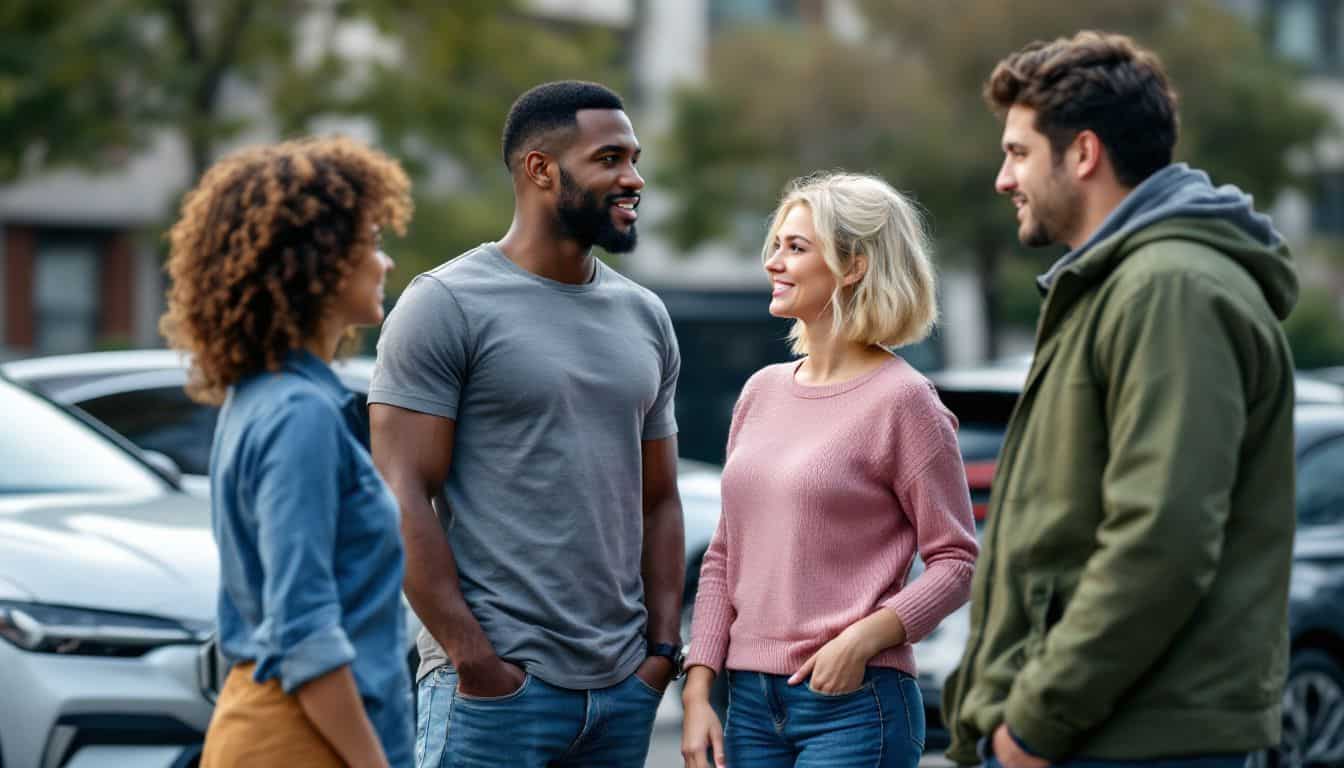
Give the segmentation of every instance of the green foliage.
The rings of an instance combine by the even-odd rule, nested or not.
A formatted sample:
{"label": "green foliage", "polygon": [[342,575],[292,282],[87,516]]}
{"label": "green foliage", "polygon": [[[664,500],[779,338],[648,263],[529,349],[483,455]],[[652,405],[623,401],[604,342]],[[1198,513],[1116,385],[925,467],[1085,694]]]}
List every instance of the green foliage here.
{"label": "green foliage", "polygon": [[[513,99],[528,87],[547,80],[576,77],[624,85],[615,75],[618,51],[616,35],[606,30],[548,23],[520,12],[520,0],[335,0],[329,22],[313,24],[319,5],[295,0],[10,0],[0,5],[0,181],[48,166],[108,167],[128,157],[159,131],[171,131],[187,141],[195,179],[214,158],[222,141],[272,121],[286,137],[310,132],[319,118],[359,117],[372,121],[380,147],[402,160],[416,180],[417,216],[403,249],[418,265],[464,243],[501,235],[509,220],[512,202],[498,149],[503,120]],[[336,43],[337,21],[365,22],[393,54],[353,59],[342,55]],[[221,89],[226,82],[255,97],[260,109],[225,109]],[[455,158],[451,184],[431,184],[431,172],[447,155]]]}
{"label": "green foliage", "polygon": [[1305,369],[1344,365],[1344,317],[1341,313],[1339,302],[1325,289],[1315,286],[1305,286],[1299,298],[1298,303],[1284,325],[1292,351],[1296,368]]}

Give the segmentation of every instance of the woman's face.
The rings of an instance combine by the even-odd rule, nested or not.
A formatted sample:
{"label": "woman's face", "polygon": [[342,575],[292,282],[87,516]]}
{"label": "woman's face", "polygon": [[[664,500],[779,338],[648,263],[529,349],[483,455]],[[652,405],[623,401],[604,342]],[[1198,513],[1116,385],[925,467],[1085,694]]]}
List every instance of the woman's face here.
{"label": "woman's face", "polygon": [[348,275],[336,300],[334,309],[340,318],[344,327],[355,326],[376,325],[382,322],[384,315],[383,305],[385,277],[395,264],[381,249],[377,234],[373,238],[359,246],[360,250],[356,257],[353,270]]}
{"label": "woman's face", "polygon": [[764,266],[771,280],[772,290],[769,312],[776,317],[796,318],[806,323],[814,323],[830,313],[830,303],[838,281],[823,259],[809,206],[796,204],[789,210],[777,231],[771,246],[771,254]]}

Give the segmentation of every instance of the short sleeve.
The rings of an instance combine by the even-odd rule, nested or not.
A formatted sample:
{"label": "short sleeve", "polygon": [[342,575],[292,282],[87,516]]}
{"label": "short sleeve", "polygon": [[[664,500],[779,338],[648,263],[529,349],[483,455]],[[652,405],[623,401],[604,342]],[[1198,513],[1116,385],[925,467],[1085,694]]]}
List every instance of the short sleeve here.
{"label": "short sleeve", "polygon": [[407,287],[384,323],[378,342],[376,363],[367,402],[393,405],[410,410],[455,420],[470,357],[469,328],[466,316],[449,288],[431,276],[421,274]]}
{"label": "short sleeve", "polygon": [[662,346],[661,377],[658,393],[652,406],[645,416],[642,440],[656,440],[666,438],[676,434],[678,430],[675,414],[675,396],[681,364],[679,348],[670,317],[660,301],[657,305],[660,337]]}

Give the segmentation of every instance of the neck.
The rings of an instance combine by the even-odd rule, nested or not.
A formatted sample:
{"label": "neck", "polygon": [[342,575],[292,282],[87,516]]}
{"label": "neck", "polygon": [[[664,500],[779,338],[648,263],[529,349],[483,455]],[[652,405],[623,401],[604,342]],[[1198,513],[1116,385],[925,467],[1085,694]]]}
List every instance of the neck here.
{"label": "neck", "polygon": [[808,357],[799,373],[801,379],[810,384],[825,384],[845,380],[862,374],[891,359],[891,354],[879,346],[853,341],[832,331],[830,321],[828,317],[811,325],[804,324],[803,329],[808,348]]}
{"label": "neck", "polygon": [[583,284],[593,280],[596,264],[590,246],[584,246],[557,231],[555,223],[538,221],[539,216],[527,216],[518,210],[508,231],[498,244],[505,256],[522,268],[541,277],[570,284]]}
{"label": "neck", "polygon": [[304,343],[302,347],[329,365],[333,362],[341,341],[345,334],[346,327],[338,323],[328,323],[324,325],[335,327],[325,327]]}
{"label": "neck", "polygon": [[1074,235],[1066,240],[1070,250],[1076,250],[1089,240],[1099,230],[1106,219],[1123,201],[1133,189],[1112,184],[1103,189],[1094,190],[1085,201],[1082,219]]}

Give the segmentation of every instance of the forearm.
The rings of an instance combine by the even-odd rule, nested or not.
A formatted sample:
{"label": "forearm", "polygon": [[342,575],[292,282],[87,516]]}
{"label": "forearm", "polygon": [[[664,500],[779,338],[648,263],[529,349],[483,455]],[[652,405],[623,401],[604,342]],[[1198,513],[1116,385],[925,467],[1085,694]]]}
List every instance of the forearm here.
{"label": "forearm", "polygon": [[858,651],[864,658],[869,659],[888,648],[904,644],[907,640],[907,633],[905,625],[896,611],[888,609],[880,609],[846,628],[840,635],[852,641]]}
{"label": "forearm", "polygon": [[406,567],[404,586],[407,599],[429,633],[444,649],[455,666],[468,668],[495,655],[494,649],[462,595],[454,556],[429,500],[421,494],[396,493],[402,510],[402,532],[405,549]]}
{"label": "forearm", "polygon": [[717,676],[716,672],[709,667],[697,664],[688,668],[682,692],[684,704],[709,700],[714,681]]}
{"label": "forearm", "polygon": [[302,685],[295,694],[304,713],[345,764],[359,768],[384,766],[388,764],[378,737],[365,711],[352,673],[348,665],[344,665]]}
{"label": "forearm", "polygon": [[685,578],[683,517],[679,497],[674,494],[650,504],[644,517],[642,572],[646,606],[648,613],[647,636],[650,643],[680,643],[682,596]]}

